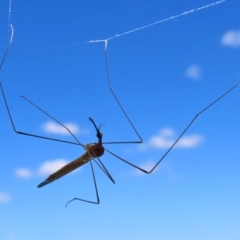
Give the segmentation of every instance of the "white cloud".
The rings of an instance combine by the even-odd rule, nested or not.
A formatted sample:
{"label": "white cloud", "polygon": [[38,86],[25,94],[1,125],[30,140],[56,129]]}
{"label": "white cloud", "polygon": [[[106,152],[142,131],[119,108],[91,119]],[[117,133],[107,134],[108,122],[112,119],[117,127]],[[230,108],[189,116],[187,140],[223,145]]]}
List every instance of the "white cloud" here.
{"label": "white cloud", "polygon": [[191,78],[195,80],[200,78],[201,76],[201,70],[200,66],[196,65],[190,65],[187,69],[185,73],[187,77]]}
{"label": "white cloud", "polygon": [[10,196],[8,194],[0,192],[0,202],[9,202],[10,200]]}
{"label": "white cloud", "polygon": [[240,47],[240,30],[231,30],[233,31],[229,31],[224,34],[221,40],[222,44],[226,46],[235,47]]}
{"label": "white cloud", "polygon": [[20,177],[25,178],[30,178],[32,176],[32,172],[29,170],[25,168],[18,168],[20,169],[16,169],[15,174]]}
{"label": "white cloud", "polygon": [[[145,149],[151,148],[160,149],[165,149],[170,148],[177,138],[177,136],[173,130],[169,128],[164,128],[156,135],[150,138],[147,142],[140,145],[139,144],[139,148],[144,150]],[[186,136],[181,137],[181,138],[175,146],[175,147],[180,148],[190,148],[194,147],[198,145],[202,142],[203,138],[201,135],[197,134],[194,134]]]}
{"label": "white cloud", "polygon": [[69,162],[70,161],[68,161],[64,159],[55,159],[57,160],[48,161],[44,162],[40,167],[38,172],[39,172],[40,175],[49,175],[53,173],[58,170]]}
{"label": "white cloud", "polygon": [[[53,133],[57,134],[61,134],[65,135],[70,133],[62,126],[57,123],[50,121],[46,123],[45,123],[42,128],[45,132]],[[80,129],[79,129],[78,125],[77,125],[73,123],[66,123],[62,125],[66,126],[73,134],[75,134],[79,133]]]}
{"label": "white cloud", "polygon": [[170,128],[164,128],[160,131],[161,135],[162,135],[166,137],[169,136],[174,136],[174,130]]}

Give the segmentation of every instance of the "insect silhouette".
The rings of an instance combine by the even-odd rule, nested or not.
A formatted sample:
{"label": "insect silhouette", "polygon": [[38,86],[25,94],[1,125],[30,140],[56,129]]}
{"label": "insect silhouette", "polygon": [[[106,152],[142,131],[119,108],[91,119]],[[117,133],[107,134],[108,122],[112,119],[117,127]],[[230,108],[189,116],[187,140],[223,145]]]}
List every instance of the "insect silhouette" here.
{"label": "insect silhouette", "polygon": [[[67,164],[54,173],[49,176],[46,180],[38,185],[39,188],[44,186],[60,178],[86,163],[90,163],[91,169],[94,185],[96,197],[96,201],[87,200],[76,197],[67,202],[66,206],[71,202],[75,200],[83,201],[88,203],[99,204],[100,202],[96,179],[92,162],[93,160],[113,183],[116,183],[112,177],[105,166],[101,161],[99,157],[103,155],[105,151],[109,153],[118,159],[131,166],[147,174],[151,174],[155,169],[173,148],[198,117],[204,112],[224,97],[239,85],[240,80],[233,86],[228,90],[204,108],[195,115],[169,149],[165,153],[149,171],[142,168],[119,156],[109,150],[102,145],[107,144],[115,144],[142,143],[143,141],[140,135],[133,124],[116,95],[111,85],[108,62],[107,53],[107,40],[105,44],[104,56],[105,58],[108,87],[121,110],[127,119],[129,123],[135,132],[139,139],[138,141],[107,142],[103,142],[102,139],[103,135],[100,131],[101,125],[97,126],[92,118],[89,118],[95,129],[97,133],[98,142],[85,145],[82,144],[67,127],[48,113],[24,96],[19,96],[28,102],[59,124],[68,131],[71,136],[77,141],[75,142],[68,141],[42,136],[16,130],[14,123],[7,100],[1,81],[0,82],[0,86],[2,94],[9,118],[13,129],[15,133],[23,135],[49,140],[61,142],[71,144],[79,145],[85,149],[85,153],[81,156],[75,160]],[[0,65],[0,69],[1,68],[9,50],[12,41],[13,33],[13,28],[12,30],[12,35],[5,53]]]}

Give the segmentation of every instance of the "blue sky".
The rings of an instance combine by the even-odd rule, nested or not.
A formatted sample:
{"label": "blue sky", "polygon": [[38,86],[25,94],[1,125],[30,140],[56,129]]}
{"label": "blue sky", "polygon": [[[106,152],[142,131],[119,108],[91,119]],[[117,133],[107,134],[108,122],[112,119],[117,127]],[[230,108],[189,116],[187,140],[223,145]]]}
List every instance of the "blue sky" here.
{"label": "blue sky", "polygon": [[[190,1],[161,0],[148,2],[144,1],[74,1],[64,1],[12,1],[9,15],[9,1],[0,1],[0,55],[4,53],[10,37],[9,22],[14,26],[14,38],[8,55],[0,72],[0,76],[16,127],[20,131],[71,141],[75,141],[63,129],[19,96],[24,95],[71,129],[81,143],[85,144],[97,141],[95,130],[87,117],[92,117],[97,125],[102,123],[103,141],[137,141],[138,137],[119,108],[108,87],[104,53],[104,40],[108,39],[107,48],[109,71],[113,89],[131,120],[143,139],[144,144],[127,144],[105,145],[109,150],[137,165],[147,168],[156,163],[196,114],[235,84],[240,79],[240,29],[239,18],[240,2],[236,0],[223,1],[205,8],[201,7],[214,3],[208,0]],[[240,165],[239,137],[240,133],[239,86],[223,99],[200,116],[184,136],[178,146],[174,148],[151,175],[145,175],[106,153],[101,159],[117,183],[113,184],[94,163],[101,205],[94,205],[76,201],[65,208],[65,203],[74,197],[95,200],[94,187],[89,164],[49,185],[39,189],[37,185],[61,166],[84,153],[84,149],[78,146],[28,137],[14,133],[2,98],[0,102],[1,123],[0,200],[0,239],[28,240],[57,239],[151,239],[177,240],[240,239],[239,175]],[[167,20],[149,27],[139,28],[165,19]],[[135,30],[128,34],[116,35]]]}

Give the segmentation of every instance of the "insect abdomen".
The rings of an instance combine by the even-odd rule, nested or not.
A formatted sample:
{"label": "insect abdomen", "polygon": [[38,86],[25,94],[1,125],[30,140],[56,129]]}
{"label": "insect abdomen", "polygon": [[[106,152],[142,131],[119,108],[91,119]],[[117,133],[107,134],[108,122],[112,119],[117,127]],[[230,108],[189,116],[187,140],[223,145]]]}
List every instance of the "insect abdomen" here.
{"label": "insect abdomen", "polygon": [[88,152],[87,152],[75,160],[67,164],[56,172],[50,175],[46,180],[50,180],[53,179],[55,180],[63,176],[72,171],[81,166],[87,162],[91,159],[91,157]]}

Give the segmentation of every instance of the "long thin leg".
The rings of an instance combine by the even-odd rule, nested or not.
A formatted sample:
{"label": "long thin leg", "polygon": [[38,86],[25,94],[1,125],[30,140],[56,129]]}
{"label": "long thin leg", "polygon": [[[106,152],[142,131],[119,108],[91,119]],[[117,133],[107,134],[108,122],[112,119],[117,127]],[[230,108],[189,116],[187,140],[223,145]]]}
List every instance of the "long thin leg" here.
{"label": "long thin leg", "polygon": [[[23,96],[19,96],[21,97],[27,101],[39,110],[52,119],[67,130],[71,135],[78,143],[80,145],[84,147],[85,150],[85,146],[82,144],[80,142],[76,137],[65,125],[60,122],[55,118],[42,109],[31,101],[25,97]],[[53,139],[51,138],[48,140],[55,140],[57,139]]]}
{"label": "long thin leg", "polygon": [[112,94],[120,108],[135,132],[140,140],[136,141],[132,141],[114,142],[105,142],[102,144],[117,144],[138,143],[142,143],[143,141],[140,135],[130,119],[128,115],[124,109],[113,89],[111,85],[110,75],[109,70],[107,54],[107,40],[105,41],[104,58],[105,56],[106,69],[108,82],[108,86]]}
{"label": "long thin leg", "polygon": [[180,135],[175,141],[172,145],[160,159],[153,167],[150,171],[144,170],[146,169],[141,168],[126,160],[117,155],[105,148],[106,151],[120,160],[130,165],[147,174],[149,174],[153,172],[154,170],[167,155],[177,143],[185,133],[190,127],[197,118],[200,115],[205,111],[208,109],[225,96],[235,88],[239,85],[240,81],[240,79],[236,84],[223,94],[206,107],[198,113],[196,115],[190,122]]}
{"label": "long thin leg", "polygon": [[[77,142],[74,142],[68,141],[52,138],[47,137],[33,134],[28,133],[20,131],[18,131],[15,127],[11,113],[7,102],[6,98],[1,81],[0,82],[0,86],[4,101],[6,107],[11,123],[13,129],[15,133],[24,135],[38,138],[50,140],[55,141],[66,143],[78,145],[85,146],[79,142],[69,129],[58,121],[57,122],[62,126],[74,137]],[[28,101],[43,112],[45,112],[42,110],[30,101],[24,97],[23,98]],[[44,114],[46,114],[56,121],[53,117],[46,113]]]}
{"label": "long thin leg", "polygon": [[[114,180],[104,165],[99,158],[97,158],[95,159],[91,159],[93,160],[94,160],[94,161],[99,167],[99,168],[103,169],[102,170],[115,185],[115,181]],[[100,162],[98,163],[96,160],[96,159]]]}
{"label": "long thin leg", "polygon": [[[9,108],[5,94],[3,88],[1,81],[0,82],[0,86],[4,101],[10,120],[13,129],[15,133],[38,138],[66,143],[77,145],[80,145],[84,147],[76,138],[68,128],[62,124],[57,120],[47,113],[42,109],[25,97],[23,96],[19,96],[21,97],[37,108],[45,114],[61,125],[63,127],[72,135],[77,142],[62,140],[54,138],[51,138],[39,135],[29,133],[25,132],[19,131],[15,128],[14,122]],[[107,40],[105,43],[105,48],[104,52],[106,67],[108,83],[109,88],[111,92],[128,121],[134,130],[138,137],[139,137],[140,141],[134,141],[114,142],[106,142],[103,144],[113,144],[134,143],[142,143],[143,141],[140,135],[131,121],[126,112],[122,106],[115,93],[111,85],[111,83],[108,64],[107,53]],[[0,70],[2,66],[8,53],[10,46],[12,42],[14,31],[12,25],[10,25],[12,32],[9,43],[3,57],[0,66]]]}
{"label": "long thin leg", "polygon": [[96,203],[95,201],[91,201],[83,199],[78,198],[76,197],[71,200],[67,202],[65,206],[67,207],[69,203],[73,202],[73,201],[77,200],[89,203],[95,204],[99,204],[100,202],[98,191],[97,187],[96,180],[93,167],[92,164],[91,160],[90,163],[91,167],[94,183],[95,191],[97,199]]}
{"label": "long thin leg", "polygon": [[[10,111],[6,98],[1,81],[0,82],[0,86],[1,90],[4,100],[5,105],[10,119],[13,129],[17,134],[22,134],[28,136],[40,138],[50,140],[62,142],[79,145],[83,146],[76,138],[69,129],[54,118],[37,106],[25,97],[21,96],[23,98],[29,102],[41,111],[43,112],[58,123],[63,127],[74,137],[77,142],[73,142],[62,140],[51,138],[46,137],[23,132],[16,130]],[[11,30],[11,34],[7,47],[5,51],[2,59],[0,63],[0,71],[2,67],[8,53],[10,47],[13,40],[14,33],[14,29],[12,25],[10,25]]]}
{"label": "long thin leg", "polygon": [[[7,101],[5,95],[1,81],[0,82],[0,86],[1,90],[4,100],[5,106],[6,106],[9,117],[14,131],[18,134],[23,134],[23,135],[35,137],[45,139],[52,140],[56,141],[69,143],[74,144],[81,145],[83,146],[76,138],[67,127],[62,124],[51,116],[38,107],[26,98],[24,96],[23,98],[28,101],[40,110],[46,114],[51,118],[53,119],[66,129],[75,139],[78,142],[76,143],[67,141],[51,138],[46,137],[32,134],[27,133],[16,130],[11,114],[9,109]],[[12,25],[10,25],[11,30],[11,34],[6,50],[0,63],[0,71],[2,67],[7,55],[13,39],[14,33],[14,29]]]}

